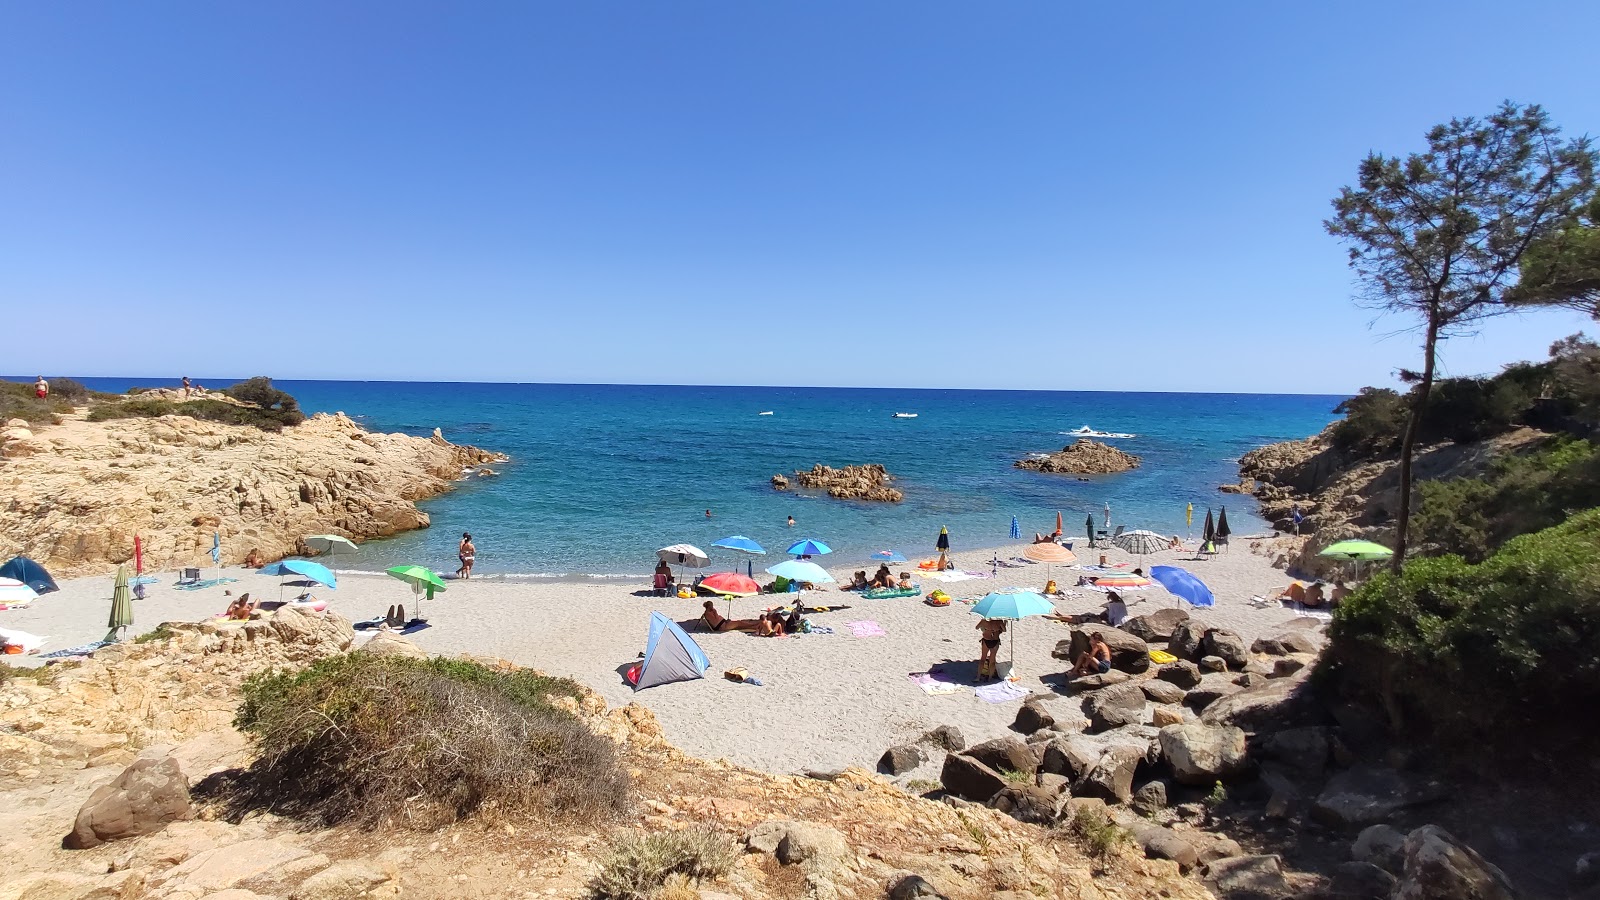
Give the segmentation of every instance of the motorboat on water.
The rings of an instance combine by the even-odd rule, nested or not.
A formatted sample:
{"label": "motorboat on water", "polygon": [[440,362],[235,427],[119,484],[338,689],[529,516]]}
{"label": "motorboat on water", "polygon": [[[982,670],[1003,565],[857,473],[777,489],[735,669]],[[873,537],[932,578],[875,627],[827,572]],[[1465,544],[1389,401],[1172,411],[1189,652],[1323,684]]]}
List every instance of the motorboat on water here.
{"label": "motorboat on water", "polygon": [[774,415],[774,411],[762,411],[757,414],[760,416],[770,416]]}
{"label": "motorboat on water", "polygon": [[917,418],[919,414],[912,412],[896,412],[891,416],[895,418]]}
{"label": "motorboat on water", "polygon": [[1137,436],[1131,433],[1120,433],[1100,431],[1094,429],[1086,424],[1075,430],[1059,433],[1068,436],[1113,439],[1131,439]]}

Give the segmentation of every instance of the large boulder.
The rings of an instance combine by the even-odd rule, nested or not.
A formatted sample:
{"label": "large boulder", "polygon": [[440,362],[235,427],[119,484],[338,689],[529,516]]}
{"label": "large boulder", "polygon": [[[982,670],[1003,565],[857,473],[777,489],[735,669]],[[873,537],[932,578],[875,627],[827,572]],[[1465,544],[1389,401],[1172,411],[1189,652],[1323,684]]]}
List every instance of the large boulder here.
{"label": "large boulder", "polygon": [[1202,651],[1205,655],[1218,657],[1225,661],[1228,667],[1237,670],[1243,669],[1251,658],[1242,637],[1234,632],[1221,629],[1210,629],[1205,632],[1202,642]]}
{"label": "large boulder", "polygon": [[804,821],[788,822],[783,838],[778,843],[775,855],[780,863],[787,865],[809,862],[823,866],[834,865],[851,855],[848,842],[842,833],[830,826]]}
{"label": "large boulder", "polygon": [[931,744],[947,751],[962,751],[966,745],[964,735],[958,727],[951,725],[940,725],[925,733],[917,742]]}
{"label": "large boulder", "polygon": [[372,635],[369,640],[358,648],[355,652],[381,656],[393,656],[416,659],[428,659],[428,653],[408,638],[394,632],[380,631]]}
{"label": "large boulder", "polygon": [[190,818],[192,810],[188,784],[177,759],[169,756],[159,759],[140,759],[128,767],[113,781],[96,789],[79,810],[72,831],[61,841],[65,849],[88,849],[103,843],[157,832],[172,822]]}
{"label": "large boulder", "polygon": [[1185,691],[1176,685],[1160,679],[1149,679],[1140,682],[1140,688],[1150,702],[1165,704],[1181,703],[1184,697]]}
{"label": "large boulder", "polygon": [[1206,785],[1238,775],[1248,767],[1245,732],[1235,727],[1213,727],[1194,721],[1164,727],[1159,734],[1161,751],[1179,782],[1191,785]]}
{"label": "large boulder", "polygon": [[1091,724],[1090,732],[1104,731],[1126,725],[1142,723],[1146,704],[1144,692],[1137,683],[1130,682],[1105,688],[1090,695],[1083,705]]}
{"label": "large boulder", "polygon": [[1069,735],[1051,740],[1045,747],[1040,768],[1041,773],[1062,775],[1074,780],[1081,778],[1097,763],[1105,748],[1104,741],[1088,735]]}
{"label": "large boulder", "polygon": [[1260,748],[1263,756],[1276,760],[1293,769],[1310,776],[1319,776],[1324,772],[1330,756],[1330,730],[1322,725],[1287,729],[1266,735],[1261,741]]}
{"label": "large boulder", "polygon": [[950,794],[977,803],[986,803],[1007,785],[1006,779],[998,772],[981,762],[964,754],[952,753],[945,757],[940,777],[941,786]]}
{"label": "large boulder", "polygon": [[1049,473],[1078,474],[1113,474],[1139,467],[1140,457],[1103,443],[1081,438],[1072,444],[1063,447],[1061,451],[1040,457],[1032,457],[1016,461],[1013,467]]}
{"label": "large boulder", "polygon": [[1372,864],[1392,873],[1403,872],[1403,850],[1406,834],[1389,825],[1381,823],[1369,826],[1361,831],[1351,848],[1351,856],[1354,861]]}
{"label": "large boulder", "polygon": [[1243,691],[1242,687],[1233,683],[1232,679],[1224,674],[1208,673],[1199,684],[1187,692],[1183,704],[1198,712],[1206,709],[1221,699]]}
{"label": "large boulder", "polygon": [[1198,851],[1194,844],[1173,830],[1162,826],[1141,821],[1130,823],[1130,831],[1135,841],[1141,848],[1147,858],[1170,860],[1177,863],[1181,871],[1189,872],[1200,862]]}
{"label": "large boulder", "polygon": [[1304,630],[1290,629],[1255,640],[1250,647],[1251,652],[1274,656],[1284,656],[1295,653],[1315,654],[1320,651],[1321,642],[1312,634]]}
{"label": "large boulder", "polygon": [[1200,684],[1203,676],[1195,662],[1188,660],[1182,660],[1161,666],[1158,670],[1156,676],[1159,680],[1167,682],[1185,690],[1192,689]]}
{"label": "large boulder", "polygon": [[1098,760],[1075,784],[1075,793],[1082,796],[1094,797],[1126,804],[1132,799],[1133,780],[1139,765],[1146,759],[1144,748],[1128,744],[1115,744],[1107,747]]}
{"label": "large boulder", "polygon": [[1182,660],[1196,661],[1203,655],[1202,650],[1204,628],[1191,621],[1184,621],[1174,627],[1168,643],[1168,652]]}
{"label": "large boulder", "polygon": [[1307,682],[1311,669],[1306,668],[1289,677],[1271,679],[1267,683],[1231,694],[1207,706],[1202,714],[1202,719],[1211,725],[1234,725],[1251,734],[1290,727],[1323,724],[1327,715],[1312,696]]}
{"label": "large boulder", "polygon": [[1438,826],[1428,825],[1412,831],[1403,844],[1403,870],[1393,895],[1396,900],[1514,900],[1516,893],[1506,874]]}
{"label": "large boulder", "polygon": [[1120,628],[1146,642],[1167,642],[1178,625],[1189,621],[1189,615],[1185,610],[1175,607],[1166,607],[1147,614],[1130,618]]}
{"label": "large boulder", "polygon": [[1266,900],[1290,896],[1291,888],[1282,873],[1279,857],[1275,855],[1255,855],[1226,858],[1207,864],[1204,879],[1220,897],[1253,900]]}
{"label": "large boulder", "polygon": [[1042,784],[1013,785],[1004,788],[989,801],[989,806],[1022,822],[1049,827],[1059,821],[1070,795],[1068,791]]}
{"label": "large boulder", "polygon": [[1059,641],[1052,654],[1056,658],[1073,663],[1089,650],[1089,633],[1099,633],[1110,649],[1112,668],[1132,674],[1137,674],[1147,671],[1150,665],[1148,644],[1126,631],[1102,625],[1088,625],[1081,629],[1075,629],[1068,640]]}
{"label": "large boulder", "polygon": [[1075,677],[1066,683],[1065,689],[1072,693],[1080,693],[1092,691],[1129,681],[1132,676],[1122,671],[1113,668],[1105,672],[1092,675],[1080,676]]}
{"label": "large boulder", "polygon": [[1395,876],[1373,864],[1359,861],[1344,862],[1334,868],[1329,881],[1328,892],[1330,900],[1389,900],[1397,884]]}
{"label": "large boulder", "polygon": [[1055,724],[1055,718],[1039,703],[1035,701],[1024,702],[1019,710],[1013,726],[1014,729],[1025,734],[1032,734],[1043,729],[1047,729]]}
{"label": "large boulder", "polygon": [[938,891],[931,882],[919,875],[913,874],[907,874],[894,881],[887,892],[887,900],[947,900],[946,896]]}
{"label": "large boulder", "polygon": [[1435,786],[1413,784],[1395,769],[1359,766],[1338,773],[1331,778],[1313,803],[1310,817],[1325,826],[1353,830],[1389,820],[1402,809],[1438,799],[1440,793]]}
{"label": "large boulder", "polygon": [[887,749],[879,761],[878,766],[879,771],[891,775],[900,775],[913,770],[925,761],[925,757],[921,749],[914,745],[900,745]]}
{"label": "large boulder", "polygon": [[1012,771],[1033,774],[1039,766],[1039,758],[1036,751],[1020,738],[1013,736],[1006,736],[979,743],[965,751],[965,755],[998,772]]}

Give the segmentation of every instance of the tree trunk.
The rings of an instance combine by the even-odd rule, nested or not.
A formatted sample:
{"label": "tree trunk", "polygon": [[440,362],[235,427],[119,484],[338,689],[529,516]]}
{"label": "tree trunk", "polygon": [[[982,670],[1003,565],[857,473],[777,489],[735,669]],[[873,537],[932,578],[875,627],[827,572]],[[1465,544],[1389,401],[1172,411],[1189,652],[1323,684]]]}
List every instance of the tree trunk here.
{"label": "tree trunk", "polygon": [[1425,357],[1423,374],[1415,400],[1412,405],[1401,447],[1399,485],[1400,496],[1396,527],[1396,539],[1391,565],[1392,572],[1398,577],[1403,565],[1407,550],[1409,520],[1411,516],[1413,488],[1413,456],[1422,418],[1429,400],[1434,379],[1436,348],[1439,332],[1437,323],[1430,318],[1425,337]]}

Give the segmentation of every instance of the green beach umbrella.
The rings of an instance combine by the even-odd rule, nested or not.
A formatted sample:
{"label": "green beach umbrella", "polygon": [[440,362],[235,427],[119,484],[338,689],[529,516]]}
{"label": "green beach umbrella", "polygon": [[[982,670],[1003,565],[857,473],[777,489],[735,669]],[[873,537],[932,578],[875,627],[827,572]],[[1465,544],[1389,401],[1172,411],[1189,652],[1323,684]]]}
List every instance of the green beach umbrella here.
{"label": "green beach umbrella", "polygon": [[444,592],[447,588],[443,581],[432,571],[426,567],[414,565],[395,566],[387,570],[387,574],[410,584],[418,601],[417,610],[417,618],[422,618],[420,603],[425,594],[427,599],[431,599],[436,592]]}
{"label": "green beach umbrella", "polygon": [[134,623],[132,603],[132,595],[126,566],[119,566],[114,583],[112,605],[108,623],[109,630],[106,637],[107,641],[115,640],[119,631],[126,628]]}
{"label": "green beach umbrella", "polygon": [[308,536],[302,539],[306,545],[319,554],[331,557],[343,554],[354,554],[359,552],[358,546],[350,540],[338,535],[324,534]]}
{"label": "green beach umbrella", "polygon": [[1362,540],[1347,540],[1334,543],[1323,549],[1318,555],[1324,557],[1347,560],[1356,562],[1357,579],[1360,579],[1360,562],[1388,559],[1393,556],[1393,551],[1373,542]]}

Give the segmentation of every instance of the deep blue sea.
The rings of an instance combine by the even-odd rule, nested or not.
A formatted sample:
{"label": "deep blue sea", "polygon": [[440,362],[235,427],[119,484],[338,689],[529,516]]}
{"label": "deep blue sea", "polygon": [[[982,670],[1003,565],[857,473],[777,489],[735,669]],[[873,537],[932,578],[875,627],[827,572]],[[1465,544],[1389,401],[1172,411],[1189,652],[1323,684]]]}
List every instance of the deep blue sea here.
{"label": "deep blue sea", "polygon": [[[1228,505],[1230,523],[1240,535],[1265,529],[1248,498],[1218,493],[1218,484],[1237,480],[1237,457],[1261,444],[1311,435],[1331,421],[1337,396],[738,387],[279,381],[309,411],[343,411],[370,429],[426,435],[439,426],[448,439],[509,454],[499,477],[464,481],[457,490],[425,503],[433,528],[363,545],[359,561],[340,561],[340,568],[373,570],[408,561],[453,571],[456,544],[463,530],[475,535],[479,573],[557,577],[643,574],[654,565],[654,549],[681,541],[707,548],[721,537],[742,533],[765,545],[773,562],[794,539],[815,536],[834,547],[833,562],[863,560],[870,551],[893,547],[914,559],[931,554],[941,525],[949,528],[954,549],[1005,546],[1014,514],[1025,536],[1052,529],[1059,509],[1069,535],[1082,534],[1086,517],[1111,504],[1114,523],[1172,533],[1185,532],[1184,504],[1194,503],[1197,527],[1206,509]],[[859,504],[772,490],[769,478],[816,464],[878,463],[885,465],[907,497],[902,504]],[[1061,433],[1085,425],[1138,437],[1109,442],[1144,458],[1137,471],[1082,480],[1015,469],[1011,463],[1029,454],[1057,450],[1074,439]],[[87,378],[88,387],[112,391],[176,383],[149,379]],[[238,379],[194,379],[216,388]],[[916,412],[917,418],[892,418],[894,412]]]}

